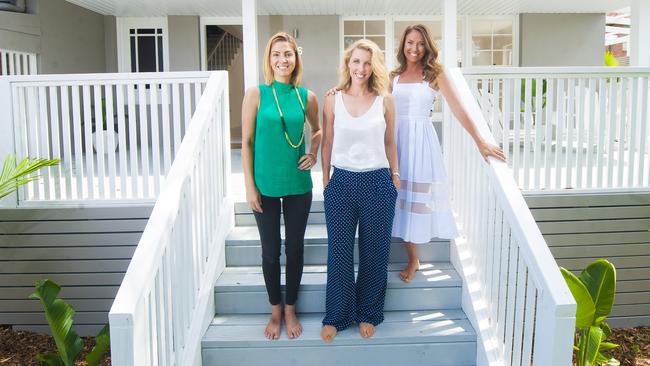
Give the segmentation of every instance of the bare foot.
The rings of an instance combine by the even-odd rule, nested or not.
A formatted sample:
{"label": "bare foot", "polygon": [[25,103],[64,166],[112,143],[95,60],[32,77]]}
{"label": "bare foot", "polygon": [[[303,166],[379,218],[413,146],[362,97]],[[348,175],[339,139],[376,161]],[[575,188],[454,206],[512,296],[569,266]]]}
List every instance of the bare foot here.
{"label": "bare foot", "polygon": [[281,305],[272,305],[272,311],[271,316],[267,325],[264,332],[265,336],[269,340],[276,340],[280,337],[280,332],[282,316],[282,309]]}
{"label": "bare foot", "polygon": [[401,280],[407,283],[411,281],[419,268],[420,264],[419,260],[416,259],[415,261],[409,261],[409,262],[403,271],[401,271],[399,275]]}
{"label": "bare foot", "polygon": [[301,324],[297,318],[295,311],[295,305],[285,305],[284,312],[284,319],[286,330],[287,336],[291,339],[297,338],[301,335],[302,329]]}
{"label": "bare foot", "polygon": [[337,328],[331,325],[323,325],[321,332],[321,338],[327,343],[329,343],[336,337],[337,333]]}
{"label": "bare foot", "polygon": [[375,333],[375,328],[373,324],[362,322],[359,324],[359,329],[360,333],[363,338],[368,338],[372,337]]}

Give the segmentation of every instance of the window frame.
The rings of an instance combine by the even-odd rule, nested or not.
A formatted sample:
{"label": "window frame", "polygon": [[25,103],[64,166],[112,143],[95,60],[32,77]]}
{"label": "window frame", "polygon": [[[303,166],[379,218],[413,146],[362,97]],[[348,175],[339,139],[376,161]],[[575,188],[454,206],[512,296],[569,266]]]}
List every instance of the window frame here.
{"label": "window frame", "polygon": [[[463,67],[519,67],[519,15],[487,16],[473,16],[465,15],[463,21],[463,28],[464,34],[463,39],[465,47],[463,47]],[[512,65],[473,65],[473,51],[472,47],[473,43],[472,24],[473,21],[502,21],[504,20],[508,20],[512,21]],[[492,37],[495,36],[493,32]]]}

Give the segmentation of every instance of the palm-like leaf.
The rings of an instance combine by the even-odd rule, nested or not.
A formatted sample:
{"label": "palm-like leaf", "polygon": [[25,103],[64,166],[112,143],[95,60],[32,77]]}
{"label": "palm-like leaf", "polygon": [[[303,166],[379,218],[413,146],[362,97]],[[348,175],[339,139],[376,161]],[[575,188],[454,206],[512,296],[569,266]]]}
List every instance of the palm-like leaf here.
{"label": "palm-like leaf", "polygon": [[611,311],[614,302],[616,289],[616,273],[614,265],[610,262],[604,259],[599,259],[590,264],[579,276],[580,280],[584,283],[592,298],[595,307],[594,320],[594,325],[599,326]]}
{"label": "palm-like leaf", "polygon": [[19,187],[40,178],[40,176],[36,175],[28,176],[44,167],[56,165],[60,163],[60,159],[37,159],[25,158],[16,165],[16,157],[8,155],[4,162],[2,171],[0,174],[0,199],[12,193]]}
{"label": "palm-like leaf", "polygon": [[75,311],[71,306],[64,301],[58,298],[61,287],[48,279],[43,282],[37,282],[35,291],[29,298],[39,299],[43,305],[45,311],[45,315],[49,325],[61,359],[66,366],[72,366],[77,356],[83,348],[83,343],[81,339],[72,328],[72,318]]}
{"label": "palm-like leaf", "polygon": [[102,328],[102,330],[96,335],[96,343],[92,350],[86,357],[86,361],[89,366],[98,366],[105,353],[108,351],[110,344],[109,326],[107,325]]}
{"label": "palm-like leaf", "polygon": [[581,329],[588,329],[593,323],[595,311],[595,305],[587,287],[585,285],[579,278],[564,268],[560,267],[561,272],[577,304],[576,313],[576,328]]}

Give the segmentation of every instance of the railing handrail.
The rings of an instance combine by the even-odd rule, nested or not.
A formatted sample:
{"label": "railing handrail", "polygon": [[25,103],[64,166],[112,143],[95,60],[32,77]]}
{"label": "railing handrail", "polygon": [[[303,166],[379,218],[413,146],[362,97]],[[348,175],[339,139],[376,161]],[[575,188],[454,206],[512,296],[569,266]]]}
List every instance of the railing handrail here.
{"label": "railing handrail", "polygon": [[182,188],[189,176],[200,147],[199,142],[206,128],[212,100],[226,84],[226,76],[221,73],[213,72],[209,79],[202,97],[192,117],[192,121],[168,174],[167,178],[145,228],[111,308],[110,314],[132,314],[135,310],[140,294],[144,291],[152,279],[158,261],[164,248],[161,244],[167,243],[161,237],[163,232],[159,228],[169,226],[178,210]]}
{"label": "railing handrail", "polygon": [[[575,301],[567,286],[547,245],[515,181],[511,170],[506,163],[490,157],[490,163],[484,166],[498,191],[505,212],[510,216],[512,228],[523,241],[519,242],[529,266],[535,269],[533,273],[537,283],[545,293],[549,294],[557,306],[574,305]],[[468,112],[482,137],[490,144],[498,145],[488,126],[478,104],[471,93],[469,87],[458,69],[450,69],[449,73]]]}
{"label": "railing handrail", "polygon": [[[448,162],[452,161],[450,178],[455,179],[477,179],[476,191],[467,192],[471,197],[453,196],[453,202],[468,241],[462,238],[455,244],[466,253],[459,258],[460,272],[470,287],[468,309],[471,320],[481,335],[480,354],[490,359],[508,362],[515,351],[515,344],[529,350],[534,347],[533,365],[563,364],[570,362],[576,304],[542,235],[514,179],[512,172],[506,163],[490,157],[489,164],[478,164],[480,157],[477,150],[463,142],[469,140],[450,114],[446,111],[446,122],[445,146]],[[455,68],[447,70],[448,77],[479,133],[487,142],[496,145],[496,141],[470,88],[460,70]],[[490,258],[499,258],[506,249],[510,258],[501,258],[497,277],[488,276],[492,263],[476,257],[485,254]],[[527,313],[535,312],[534,329],[527,321],[526,332],[515,334],[510,327],[522,327],[522,312]],[[530,284],[536,295],[534,308],[524,307],[520,291],[527,292]],[[484,230],[505,228],[509,234],[501,234],[497,237],[483,237]],[[512,290],[494,295],[495,282]],[[516,354],[517,365],[521,361],[528,365],[530,355]],[[491,302],[487,311],[483,304],[496,295],[499,312]],[[490,208],[502,218],[499,223],[490,221]],[[468,159],[469,168],[457,167]],[[459,183],[465,189],[472,189],[472,184]],[[468,169],[472,169],[471,178],[464,176]],[[487,206],[485,199],[494,202]],[[515,304],[515,299],[520,303],[519,308]]]}
{"label": "railing handrail", "polygon": [[579,75],[583,77],[587,77],[591,76],[595,77],[617,75],[625,75],[630,77],[650,74],[650,67],[617,67],[595,66],[588,66],[584,67],[478,67],[462,68],[461,72],[469,79],[482,76],[493,77],[506,78],[510,77],[514,78],[523,76],[540,77],[544,76],[551,77],[560,77],[564,78]]}
{"label": "railing handrail", "polygon": [[211,72],[207,71],[180,71],[176,72],[151,72],[129,73],[99,73],[77,74],[50,74],[28,75],[19,75],[3,76],[4,80],[12,84],[23,83],[27,83],[34,85],[45,82],[76,83],[88,81],[97,82],[111,82],[119,84],[131,83],[134,81],[145,83],[163,80],[167,81],[195,79],[205,79],[211,76]]}

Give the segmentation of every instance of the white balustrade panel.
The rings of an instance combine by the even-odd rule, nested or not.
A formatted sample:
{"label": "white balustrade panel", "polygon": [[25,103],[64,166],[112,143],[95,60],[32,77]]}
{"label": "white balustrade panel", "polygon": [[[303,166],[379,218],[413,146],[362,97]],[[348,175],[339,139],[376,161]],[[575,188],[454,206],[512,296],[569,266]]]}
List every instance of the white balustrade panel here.
{"label": "white balustrade panel", "polygon": [[37,76],[13,79],[10,83],[13,106],[16,154],[20,156],[61,159],[61,165],[41,170],[42,179],[22,188],[18,197],[20,204],[39,203],[46,201],[76,201],[88,204],[98,201],[153,200],[157,196],[187,130],[192,114],[197,106],[209,74],[196,72],[186,73],[65,75]]}
{"label": "white balustrade panel", "polygon": [[20,52],[4,49],[0,49],[0,76],[21,75],[37,75],[37,55],[33,53]]}
{"label": "white balustrade panel", "polygon": [[[469,135],[455,118],[449,115],[445,120],[445,157],[452,190],[452,203],[462,237],[453,241],[458,254],[455,264],[465,281],[471,301],[471,309],[465,309],[480,335],[481,344],[479,350],[490,365],[571,365],[576,304],[512,176],[512,170],[504,163],[490,157],[490,164],[486,164]],[[472,90],[458,69],[448,69],[449,76],[480,133],[486,141],[497,144],[475,99],[477,88]],[[521,129],[535,135],[544,135],[546,131],[532,122],[532,110],[528,116],[523,116]],[[528,103],[539,98],[529,90],[524,96]],[[505,85],[504,95],[511,96],[513,89]],[[536,144],[535,140],[528,138],[526,144]],[[543,161],[544,156],[536,157]]]}
{"label": "white balustrade panel", "polygon": [[649,92],[650,68],[534,68],[474,69],[464,70],[465,76],[497,141],[503,146],[519,187],[526,190],[537,190],[641,188],[650,186],[650,105]]}
{"label": "white balustrade panel", "polygon": [[[234,223],[232,202],[228,198],[228,174],[230,170],[230,147],[227,72],[216,72],[210,78],[182,143],[176,147],[177,153],[169,171],[169,178],[162,184],[162,189],[124,278],[109,314],[112,362],[117,365],[129,366],[168,365],[195,365],[200,354],[200,338],[211,321],[214,311],[213,284],[225,266],[224,249],[225,238]],[[165,140],[171,146],[172,134]]]}

